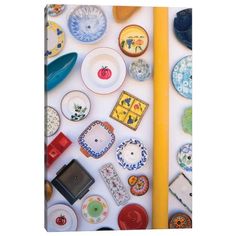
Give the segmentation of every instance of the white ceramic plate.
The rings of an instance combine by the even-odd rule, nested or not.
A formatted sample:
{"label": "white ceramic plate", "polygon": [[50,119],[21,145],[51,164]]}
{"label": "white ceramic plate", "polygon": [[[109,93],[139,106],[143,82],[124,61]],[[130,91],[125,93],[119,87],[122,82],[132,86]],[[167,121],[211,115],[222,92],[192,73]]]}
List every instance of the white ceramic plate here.
{"label": "white ceramic plate", "polygon": [[68,119],[76,122],[84,119],[89,113],[91,105],[90,102],[89,97],[84,93],[80,91],[75,90],[70,92],[69,92],[62,98],[61,105],[61,110],[64,116]]}
{"label": "white ceramic plate", "polygon": [[70,231],[75,231],[77,228],[77,218],[75,213],[73,210],[73,209],[66,205],[62,204],[57,204],[52,206],[47,209],[47,230],[50,232]]}
{"label": "white ceramic plate", "polygon": [[126,66],[124,61],[120,54],[114,50],[110,48],[97,48],[87,54],[82,64],[81,73],[83,81],[88,88],[94,92],[100,94],[108,94],[113,92],[121,86],[124,81],[126,74]]}

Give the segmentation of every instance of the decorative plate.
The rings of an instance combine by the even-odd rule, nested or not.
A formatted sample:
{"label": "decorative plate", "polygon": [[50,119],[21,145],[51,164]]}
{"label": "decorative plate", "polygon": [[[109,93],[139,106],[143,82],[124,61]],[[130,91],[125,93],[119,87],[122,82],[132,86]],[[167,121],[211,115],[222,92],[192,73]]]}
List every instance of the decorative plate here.
{"label": "decorative plate", "polygon": [[130,64],[129,71],[130,76],[136,80],[140,81],[144,81],[150,78],[151,74],[151,67],[146,61],[142,59],[138,59],[137,61],[132,62],[132,64]]}
{"label": "decorative plate", "polygon": [[184,132],[189,134],[192,135],[192,107],[189,107],[185,109],[184,112],[183,116],[182,117],[182,127]]}
{"label": "decorative plate", "polygon": [[66,205],[62,204],[57,204],[52,206],[47,209],[47,230],[51,232],[66,231],[76,231],[77,227],[77,218],[75,213],[73,209]]}
{"label": "decorative plate", "polygon": [[64,33],[62,29],[59,25],[52,21],[48,21],[46,24],[47,31],[46,32],[46,42],[47,40],[45,56],[46,56],[49,58],[54,56],[60,53],[62,50],[64,46],[64,42],[65,38]]}
{"label": "decorative plate", "polygon": [[192,99],[192,56],[190,55],[183,58],[179,61],[176,64],[172,72],[172,82],[177,92],[184,97],[190,99]]}
{"label": "decorative plate", "polygon": [[45,200],[48,201],[51,199],[53,192],[53,188],[51,183],[47,180],[45,180]]}
{"label": "decorative plate", "polygon": [[53,17],[60,15],[64,10],[65,9],[65,5],[63,4],[50,4],[48,5],[47,6],[47,11],[48,15],[52,16]]}
{"label": "decorative plate", "polygon": [[130,186],[130,191],[133,195],[137,196],[141,196],[145,194],[148,191],[149,187],[149,181],[147,177],[143,175],[139,176],[136,176],[134,175],[129,177],[128,182],[131,187]]}
{"label": "decorative plate", "polygon": [[122,29],[122,31],[120,33],[118,41],[119,41],[119,46],[122,52],[128,56],[135,57],[137,57],[143,54],[144,54],[148,47],[149,42],[149,38],[148,34],[144,28],[138,25],[129,25]]}
{"label": "decorative plate", "polygon": [[148,224],[149,218],[148,220],[148,215],[146,211],[141,205],[137,204],[128,204],[130,205],[126,205],[120,212],[118,218],[118,224],[120,229],[123,230],[129,230],[142,229],[146,229]]}
{"label": "decorative plate", "polygon": [[75,122],[82,120],[88,116],[90,109],[91,106],[89,97],[84,93],[80,91],[74,90],[75,91],[71,91],[64,95],[61,102],[61,110],[64,116],[68,119]]}
{"label": "decorative plate", "polygon": [[169,228],[173,229],[180,228],[192,228],[192,221],[191,219],[187,214],[183,213],[177,213],[175,214],[170,218],[169,223]]}
{"label": "decorative plate", "polygon": [[146,163],[148,156],[147,150],[145,146],[138,140],[133,138],[130,139],[125,141],[121,143],[118,147],[116,151],[116,157],[119,164],[120,165],[125,169],[132,170],[136,170],[142,167]]}
{"label": "decorative plate", "polygon": [[46,128],[45,132],[46,132],[45,136],[48,137],[49,137],[55,134],[58,130],[60,126],[60,118],[58,112],[53,108],[49,106],[45,107],[45,116]]}
{"label": "decorative plate", "polygon": [[120,54],[114,50],[110,48],[97,48],[88,53],[83,62],[81,69],[81,73],[83,81],[88,88],[94,92],[100,94],[105,94],[112,93],[120,87],[124,81],[126,74],[126,66],[124,61]]}
{"label": "decorative plate", "polygon": [[83,133],[79,136],[78,141],[81,147],[80,150],[86,157],[88,157],[92,156],[93,158],[97,159],[103,156],[111,147],[114,144],[115,140],[115,136],[113,132],[113,127],[107,122],[103,122],[98,120],[93,122],[83,131]]}
{"label": "decorative plate", "polygon": [[179,150],[177,154],[177,161],[181,168],[182,168],[187,171],[192,171],[192,144],[190,143],[186,143],[188,144],[183,145]]}
{"label": "decorative plate", "polygon": [[107,20],[105,15],[101,8],[96,6],[80,6],[76,8],[75,8],[71,14],[70,14],[68,22],[69,29],[72,35],[78,40],[82,43],[94,43],[101,39],[105,32],[107,27]]}
{"label": "decorative plate", "polygon": [[96,195],[92,195],[94,196],[90,196],[83,202],[82,207],[82,214],[85,220],[90,223],[92,224],[96,224],[100,223],[105,220],[105,219],[108,215],[108,205],[104,198],[101,198],[103,197]]}

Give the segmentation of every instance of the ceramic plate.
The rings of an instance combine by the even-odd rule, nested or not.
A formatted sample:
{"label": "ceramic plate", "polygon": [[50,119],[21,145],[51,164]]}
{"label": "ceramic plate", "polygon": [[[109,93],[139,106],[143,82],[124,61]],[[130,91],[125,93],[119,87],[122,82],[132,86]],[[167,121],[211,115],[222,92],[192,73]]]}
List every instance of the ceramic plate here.
{"label": "ceramic plate", "polygon": [[46,107],[45,108],[45,120],[46,124],[45,136],[48,137],[54,135],[58,130],[60,126],[60,118],[58,112],[53,108],[49,106],[48,106]]}
{"label": "ceramic plate", "polygon": [[186,143],[188,144],[183,145],[179,150],[177,154],[177,161],[181,168],[182,168],[187,171],[192,171],[192,144],[190,143]]}
{"label": "ceramic plate", "polygon": [[138,25],[128,25],[120,32],[119,39],[119,46],[122,52],[128,56],[135,57],[139,56],[143,54],[144,54],[147,49],[149,42],[149,37],[145,29],[142,27]]}
{"label": "ceramic plate", "polygon": [[86,199],[82,205],[82,214],[85,220],[90,223],[92,224],[96,224],[100,223],[105,220],[105,219],[108,215],[108,205],[104,199],[101,196],[95,195],[91,196],[90,196]]}
{"label": "ceramic plate", "polygon": [[80,91],[75,90],[75,91],[68,92],[62,99],[61,104],[61,110],[64,116],[68,119],[75,122],[82,120],[89,114],[90,108],[91,106],[89,98],[86,94]]}
{"label": "ceramic plate", "polygon": [[54,56],[60,53],[62,50],[64,46],[64,37],[65,39],[64,33],[62,29],[59,25],[54,22],[50,21],[48,21],[46,25],[47,30],[46,33],[46,49],[45,56],[49,57],[49,58]]}
{"label": "ceramic plate", "polygon": [[47,11],[48,15],[52,16],[53,17],[60,15],[64,10],[65,9],[65,5],[63,4],[50,4],[48,5],[47,6]]}
{"label": "ceramic plate", "polygon": [[76,8],[75,8],[71,14],[70,14],[68,22],[69,29],[72,35],[78,40],[82,43],[94,43],[98,41],[104,34],[106,30],[107,26],[107,20],[105,15],[101,8],[100,8],[96,6],[80,6]]}
{"label": "ceramic plate", "polygon": [[147,150],[144,146],[139,140],[131,138],[131,139],[125,141],[121,143],[118,147],[116,151],[116,157],[118,161],[119,164],[124,168],[130,170],[136,170],[142,167],[146,163],[148,155]]}
{"label": "ceramic plate", "polygon": [[151,74],[151,67],[146,61],[142,59],[138,59],[138,60],[131,63],[129,68],[129,72],[130,76],[136,80],[140,81],[144,81],[150,78]]}
{"label": "ceramic plate", "polygon": [[57,204],[52,206],[47,209],[47,230],[51,232],[66,231],[75,231],[77,227],[77,218],[75,213],[73,210],[73,209],[66,205],[62,204]]}
{"label": "ceramic plate", "polygon": [[190,99],[192,99],[192,57],[191,55],[183,58],[175,65],[173,70],[172,73],[172,82],[177,92],[184,97]]}
{"label": "ceramic plate", "polygon": [[124,61],[120,54],[114,50],[109,48],[97,48],[89,53],[85,58],[82,64],[81,71],[82,78],[86,86],[91,90],[96,93],[101,94],[105,94],[112,93],[120,87],[124,81],[126,74],[126,66]]}
{"label": "ceramic plate", "polygon": [[183,213],[177,213],[175,214],[170,218],[169,223],[169,228],[173,229],[180,228],[192,228],[192,221],[191,219],[187,214]]}

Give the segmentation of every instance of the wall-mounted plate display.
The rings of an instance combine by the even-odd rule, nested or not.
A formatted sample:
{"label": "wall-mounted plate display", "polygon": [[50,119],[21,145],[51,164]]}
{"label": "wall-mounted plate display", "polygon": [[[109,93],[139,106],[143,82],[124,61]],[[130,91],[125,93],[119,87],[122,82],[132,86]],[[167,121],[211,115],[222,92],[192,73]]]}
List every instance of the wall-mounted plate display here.
{"label": "wall-mounted plate display", "polygon": [[177,161],[180,167],[186,171],[187,171],[191,172],[192,170],[192,145],[191,143],[187,143],[180,147],[180,148],[177,154]]}
{"label": "wall-mounted plate display", "polygon": [[65,9],[65,5],[63,4],[50,4],[48,5],[47,6],[47,14],[50,16],[54,17],[59,15],[62,14],[62,13]]}
{"label": "wall-mounted plate display", "polygon": [[96,6],[89,6],[81,5],[73,10],[70,15],[68,21],[68,23],[69,29],[71,33],[78,41],[82,43],[88,44],[94,43],[101,39],[105,32],[107,27],[107,20],[105,15],[101,8]]}
{"label": "wall-mounted plate display", "polygon": [[55,134],[58,130],[60,126],[60,117],[57,111],[53,108],[49,106],[46,106],[45,109],[45,136],[48,137],[49,137]]}
{"label": "wall-mounted plate display", "polygon": [[131,63],[129,67],[129,73],[131,77],[138,81],[144,81],[150,78],[151,74],[151,66],[146,61],[142,59],[138,59],[138,60]]}
{"label": "wall-mounted plate display", "polygon": [[114,50],[110,48],[97,48],[88,53],[83,61],[81,69],[81,73],[83,81],[88,88],[94,92],[100,94],[107,94],[111,93],[115,91],[123,84],[126,74],[126,66],[124,61],[120,54]]}

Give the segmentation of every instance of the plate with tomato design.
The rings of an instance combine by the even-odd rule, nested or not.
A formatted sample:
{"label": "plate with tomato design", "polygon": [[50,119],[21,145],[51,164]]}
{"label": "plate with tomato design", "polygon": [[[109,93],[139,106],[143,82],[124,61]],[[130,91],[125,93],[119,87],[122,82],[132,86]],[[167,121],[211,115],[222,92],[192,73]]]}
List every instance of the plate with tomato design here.
{"label": "plate with tomato design", "polygon": [[52,232],[72,231],[76,231],[77,227],[77,218],[75,213],[73,209],[66,205],[62,204],[57,204],[48,208],[47,213],[47,231]]}
{"label": "plate with tomato design", "polygon": [[114,50],[110,48],[97,48],[88,53],[84,60],[82,64],[81,71],[82,78],[84,83],[89,89],[95,93],[102,94],[108,94],[113,92],[117,90],[123,83],[125,79],[126,73],[126,65],[123,59],[119,53]]}

